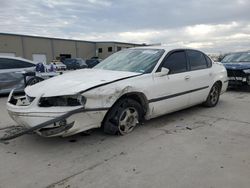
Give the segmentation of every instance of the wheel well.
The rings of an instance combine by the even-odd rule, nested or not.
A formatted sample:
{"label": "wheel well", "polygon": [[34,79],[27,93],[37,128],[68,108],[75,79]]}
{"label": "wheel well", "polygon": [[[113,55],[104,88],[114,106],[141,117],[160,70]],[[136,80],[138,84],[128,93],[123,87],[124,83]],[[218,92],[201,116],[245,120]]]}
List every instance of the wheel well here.
{"label": "wheel well", "polygon": [[132,99],[136,101],[142,106],[143,110],[143,115],[145,115],[148,109],[148,101],[146,97],[143,93],[139,92],[130,92],[132,93],[127,93],[121,96],[117,101],[121,99],[128,98]]}
{"label": "wheel well", "polygon": [[215,82],[215,84],[218,83],[220,87],[220,91],[222,87],[222,82],[219,80]]}
{"label": "wheel well", "polygon": [[33,79],[37,79],[44,80],[44,79],[38,76],[33,76],[35,77],[31,77],[28,81]]}
{"label": "wheel well", "polygon": [[142,107],[143,111],[143,116],[145,115],[149,107],[148,106],[148,101],[146,97],[143,93],[139,92],[130,92],[132,93],[127,93],[123,95],[118,99],[116,101],[109,110],[104,117],[102,123],[101,123],[103,128],[103,121],[104,123],[106,119],[110,110],[111,110],[116,103],[125,98],[129,98],[134,100],[138,102]]}
{"label": "wheel well", "polygon": [[36,76],[35,76],[33,77],[32,77],[27,80],[26,81],[26,86],[29,85],[32,80],[37,79],[41,81],[45,80],[44,79],[40,77]]}

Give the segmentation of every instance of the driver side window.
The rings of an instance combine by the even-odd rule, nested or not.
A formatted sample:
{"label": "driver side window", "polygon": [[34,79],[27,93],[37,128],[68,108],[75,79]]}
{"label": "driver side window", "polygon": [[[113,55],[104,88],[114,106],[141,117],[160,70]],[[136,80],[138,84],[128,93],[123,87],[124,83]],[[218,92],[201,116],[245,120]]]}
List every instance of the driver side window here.
{"label": "driver side window", "polygon": [[176,51],[169,55],[165,61],[164,59],[163,67],[169,69],[169,74],[174,74],[184,72],[188,71],[187,70],[187,64],[186,55],[184,51]]}

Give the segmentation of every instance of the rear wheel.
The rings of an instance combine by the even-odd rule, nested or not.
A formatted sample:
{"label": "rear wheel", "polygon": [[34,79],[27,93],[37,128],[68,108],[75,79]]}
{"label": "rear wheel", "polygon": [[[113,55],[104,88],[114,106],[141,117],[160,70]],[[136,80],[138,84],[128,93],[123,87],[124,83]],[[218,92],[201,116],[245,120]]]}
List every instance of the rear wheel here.
{"label": "rear wheel", "polygon": [[124,135],[129,133],[132,132],[135,127],[142,119],[142,108],[140,104],[136,101],[132,99],[122,99],[116,103],[108,113],[103,123],[104,132],[110,134],[117,134]]}
{"label": "rear wheel", "polygon": [[219,100],[221,87],[219,83],[215,83],[212,87],[207,98],[206,102],[203,104],[208,107],[212,107],[216,106]]}

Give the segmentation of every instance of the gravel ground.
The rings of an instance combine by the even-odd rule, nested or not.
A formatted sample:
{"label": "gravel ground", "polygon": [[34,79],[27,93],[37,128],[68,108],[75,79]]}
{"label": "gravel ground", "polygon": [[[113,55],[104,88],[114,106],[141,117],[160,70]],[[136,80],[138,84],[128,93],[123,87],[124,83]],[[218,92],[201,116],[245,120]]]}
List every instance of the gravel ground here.
{"label": "gravel ground", "polygon": [[[208,188],[249,188],[250,181],[250,92],[238,91],[230,91],[222,95],[218,105],[214,108],[206,108],[198,106],[150,120],[126,136],[111,136],[103,134],[100,129],[95,130],[89,135],[80,134],[69,138],[43,138],[36,135],[26,135],[6,143],[0,143],[0,188],[12,188],[57,187],[70,188],[81,187],[88,188],[105,187],[109,188],[130,187],[155,188],[159,187]],[[16,124],[9,118],[5,108],[6,97],[0,97],[0,129]]]}

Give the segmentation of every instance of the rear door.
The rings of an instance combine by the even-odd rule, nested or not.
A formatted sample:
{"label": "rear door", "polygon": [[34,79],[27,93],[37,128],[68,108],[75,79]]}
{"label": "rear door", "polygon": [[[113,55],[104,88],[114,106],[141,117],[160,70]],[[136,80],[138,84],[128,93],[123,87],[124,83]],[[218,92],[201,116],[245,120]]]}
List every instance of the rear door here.
{"label": "rear door", "polygon": [[194,91],[190,93],[189,104],[190,105],[198,104],[205,101],[208,95],[213,79],[212,80],[213,75],[211,66],[212,66],[211,62],[208,62],[206,58],[207,58],[206,55],[199,51],[193,50],[186,50],[187,55],[190,69],[189,76],[190,76],[189,80],[191,84],[189,89]]}
{"label": "rear door", "polygon": [[0,93],[6,93],[10,92],[13,88],[17,88],[15,89],[21,91],[24,87],[24,81],[23,77],[22,72],[23,71],[27,69],[32,69],[30,68],[35,67],[35,65],[31,63],[19,60],[7,58],[0,58]]}

